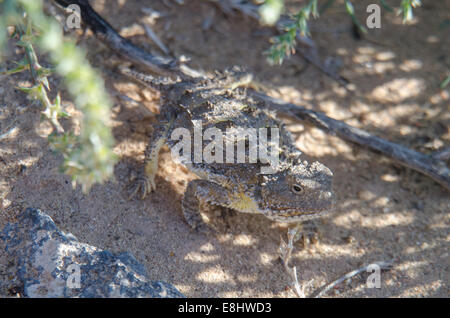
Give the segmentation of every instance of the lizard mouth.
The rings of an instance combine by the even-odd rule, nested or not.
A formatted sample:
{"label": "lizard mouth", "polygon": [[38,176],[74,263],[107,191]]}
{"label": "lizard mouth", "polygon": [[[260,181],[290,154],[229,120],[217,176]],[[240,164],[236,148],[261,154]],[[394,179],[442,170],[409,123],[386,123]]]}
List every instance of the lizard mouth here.
{"label": "lizard mouth", "polygon": [[306,212],[304,211],[300,211],[288,208],[282,208],[278,207],[277,209],[269,210],[265,215],[269,218],[281,222],[293,222],[304,221],[324,216],[330,212],[329,210],[324,210],[310,211]]}

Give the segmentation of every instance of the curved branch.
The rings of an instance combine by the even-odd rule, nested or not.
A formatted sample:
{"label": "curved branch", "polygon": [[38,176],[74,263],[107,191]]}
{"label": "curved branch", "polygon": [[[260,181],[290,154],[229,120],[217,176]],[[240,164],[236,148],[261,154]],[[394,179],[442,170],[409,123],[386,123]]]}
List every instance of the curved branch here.
{"label": "curved branch", "polygon": [[398,144],[394,143],[373,135],[365,131],[347,124],[341,121],[329,117],[322,113],[307,109],[300,106],[282,101],[257,92],[253,92],[250,94],[263,101],[271,108],[280,111],[301,120],[306,121],[319,128],[329,132],[343,139],[378,152],[392,159],[402,165],[410,168],[428,176],[443,186],[450,191],[450,170],[446,165],[444,161],[438,159],[437,156],[429,156],[415,151]]}
{"label": "curved branch", "polygon": [[153,55],[140,48],[121,36],[117,31],[92,8],[87,0],[54,0],[55,3],[65,8],[72,4],[77,4],[80,8],[82,22],[93,31],[94,35],[102,42],[108,46],[111,50],[134,63],[142,66],[154,73],[165,75],[170,75],[175,73],[187,75],[193,77],[199,76],[200,72],[191,69],[181,63],[178,59]]}

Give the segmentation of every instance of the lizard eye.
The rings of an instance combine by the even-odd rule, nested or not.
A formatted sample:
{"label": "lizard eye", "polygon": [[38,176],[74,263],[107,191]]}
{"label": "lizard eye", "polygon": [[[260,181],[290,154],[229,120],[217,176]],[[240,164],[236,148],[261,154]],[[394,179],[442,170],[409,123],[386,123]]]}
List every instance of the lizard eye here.
{"label": "lizard eye", "polygon": [[303,192],[303,188],[299,185],[298,184],[294,184],[292,187],[292,191],[297,194],[299,194]]}

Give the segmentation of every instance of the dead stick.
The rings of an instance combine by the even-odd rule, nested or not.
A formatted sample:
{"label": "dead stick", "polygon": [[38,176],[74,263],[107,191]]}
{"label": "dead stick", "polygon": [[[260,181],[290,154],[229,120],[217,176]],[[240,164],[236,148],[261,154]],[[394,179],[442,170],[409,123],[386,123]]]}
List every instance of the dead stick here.
{"label": "dead stick", "polygon": [[257,92],[250,93],[257,98],[262,100],[268,104],[270,108],[283,112],[296,118],[310,123],[319,128],[332,133],[343,139],[379,152],[400,164],[406,166],[430,177],[443,186],[450,191],[450,170],[444,162],[434,157],[425,155],[400,145],[383,139],[373,135],[365,131],[349,125],[343,122],[329,117],[322,113],[307,109],[300,106],[282,101]]}
{"label": "dead stick", "polygon": [[432,157],[439,160],[446,160],[450,159],[450,147],[449,147],[442,149],[431,154]]}
{"label": "dead stick", "polygon": [[[265,101],[269,107],[293,116],[301,120],[305,120],[320,128],[335,134],[343,139],[379,152],[395,161],[401,165],[408,167],[428,176],[450,191],[450,171],[444,162],[434,157],[428,156],[402,146],[372,135],[365,131],[351,126],[343,122],[331,118],[321,113],[310,110],[300,106],[282,101],[257,92],[253,92],[254,96]],[[125,58],[150,70],[157,73],[166,72],[174,74],[182,73],[191,77],[203,76],[203,74],[184,65],[179,65],[164,58],[157,58],[132,44],[121,36],[97,13],[90,6],[87,0],[53,0],[60,5],[66,7],[70,4],[80,4],[81,14],[85,24],[94,29],[98,39]]]}
{"label": "dead stick", "polygon": [[376,265],[381,269],[379,270],[389,270],[392,268],[393,264],[393,260],[391,260],[386,262],[387,261],[376,262],[360,268],[350,272],[340,278],[329,284],[320,292],[314,297],[316,298],[320,298],[325,295],[328,291],[344,281],[359,274],[363,272],[367,272],[371,266]]}
{"label": "dead stick", "polygon": [[154,73],[166,75],[177,73],[182,73],[191,76],[198,76],[197,72],[181,64],[179,60],[172,58],[153,55],[136,46],[118,34],[109,23],[102,18],[90,5],[88,0],[54,0],[55,3],[65,8],[72,4],[77,4],[80,8],[81,18],[83,23],[90,28],[98,39],[107,45],[110,49],[134,63],[142,66]]}

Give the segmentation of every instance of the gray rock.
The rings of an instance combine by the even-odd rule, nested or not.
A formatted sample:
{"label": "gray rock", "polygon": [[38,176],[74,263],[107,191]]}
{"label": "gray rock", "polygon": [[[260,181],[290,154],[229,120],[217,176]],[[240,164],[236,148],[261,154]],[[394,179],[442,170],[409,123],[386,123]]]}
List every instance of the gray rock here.
{"label": "gray rock", "polygon": [[184,297],[177,289],[170,284],[158,281],[154,282],[148,280],[145,268],[131,255],[127,253],[115,254],[78,241],[72,234],[60,231],[50,217],[37,209],[29,208],[20,215],[17,223],[6,225],[0,235],[0,248],[4,248],[9,259],[16,264],[17,271],[15,275],[23,285],[23,292],[25,297]]}

